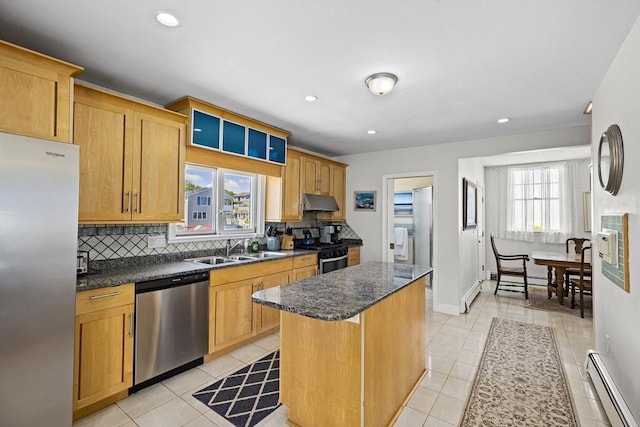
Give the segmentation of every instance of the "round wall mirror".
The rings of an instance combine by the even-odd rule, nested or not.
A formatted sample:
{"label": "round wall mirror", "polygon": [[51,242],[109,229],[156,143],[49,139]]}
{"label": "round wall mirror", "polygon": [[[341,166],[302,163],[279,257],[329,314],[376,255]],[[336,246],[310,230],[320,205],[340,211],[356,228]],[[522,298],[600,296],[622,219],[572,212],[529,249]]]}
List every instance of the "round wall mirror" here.
{"label": "round wall mirror", "polygon": [[618,125],[612,124],[601,136],[598,149],[598,161],[597,159],[599,181],[602,188],[606,191],[615,196],[619,191],[622,179],[624,156],[622,135]]}

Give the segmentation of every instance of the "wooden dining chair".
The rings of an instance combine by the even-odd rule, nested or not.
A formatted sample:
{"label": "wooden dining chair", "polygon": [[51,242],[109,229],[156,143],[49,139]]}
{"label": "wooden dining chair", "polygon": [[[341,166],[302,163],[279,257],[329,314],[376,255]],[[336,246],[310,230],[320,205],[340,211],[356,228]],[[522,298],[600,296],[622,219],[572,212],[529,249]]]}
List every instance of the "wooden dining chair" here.
{"label": "wooden dining chair", "polygon": [[[576,254],[580,254],[584,245],[591,240],[584,238],[568,238],[565,243],[566,247],[566,253],[569,253],[572,247]],[[569,296],[569,292],[571,287],[571,283],[570,281],[572,277],[578,277],[580,273],[579,269],[572,268],[568,268],[565,273],[564,282],[564,286],[565,296]],[[584,273],[587,277],[591,277],[591,271],[589,267]]]}
{"label": "wooden dining chair", "polygon": [[[584,294],[591,295],[592,293],[592,281],[590,278],[590,272],[591,246],[584,246],[581,251],[581,264],[578,278],[571,278],[571,308],[575,308],[575,292],[577,286],[579,293],[579,302],[581,317],[584,318]],[[588,271],[589,276],[585,275]],[[584,262],[586,258],[587,262]]]}
{"label": "wooden dining chair", "polygon": [[[524,287],[524,291],[520,291],[512,289],[502,289],[502,290],[514,292],[524,292],[525,296],[525,299],[528,299],[528,287],[526,266],[526,262],[529,261],[529,256],[525,254],[507,255],[499,253],[496,247],[493,234],[491,234],[490,237],[493,252],[496,259],[497,271],[497,281],[494,295],[496,295],[498,290],[501,285],[501,280],[502,276],[515,276],[523,278],[523,284],[511,282],[507,282],[510,284],[502,284],[503,287]],[[516,266],[512,264],[515,262],[522,262],[522,266]],[[510,262],[511,266],[504,265],[504,262]]]}

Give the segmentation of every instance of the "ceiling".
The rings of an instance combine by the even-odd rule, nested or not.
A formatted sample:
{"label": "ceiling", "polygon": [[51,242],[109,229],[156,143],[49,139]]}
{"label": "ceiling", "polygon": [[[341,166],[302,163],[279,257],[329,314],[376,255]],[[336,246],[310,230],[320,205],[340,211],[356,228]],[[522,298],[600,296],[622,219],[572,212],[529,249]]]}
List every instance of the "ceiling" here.
{"label": "ceiling", "polygon": [[[583,111],[640,11],[640,0],[572,0],[538,1],[517,0],[331,1],[270,1],[14,0],[0,0],[0,38],[85,67],[79,79],[162,105],[188,95],[289,131],[289,144],[332,156],[449,142],[589,124]],[[385,96],[374,96],[365,88],[364,79],[374,72],[394,72],[400,80],[393,92]],[[162,27],[154,18],[158,10],[170,11],[182,21],[178,28]],[[304,102],[305,95],[317,95],[317,102]],[[499,126],[496,119],[509,116],[510,122]]]}

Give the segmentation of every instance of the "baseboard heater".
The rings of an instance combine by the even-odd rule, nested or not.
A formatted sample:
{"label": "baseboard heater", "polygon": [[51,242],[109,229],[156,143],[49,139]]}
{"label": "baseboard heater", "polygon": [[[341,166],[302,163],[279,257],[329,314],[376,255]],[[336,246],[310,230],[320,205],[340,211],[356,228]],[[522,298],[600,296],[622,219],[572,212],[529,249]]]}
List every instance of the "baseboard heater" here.
{"label": "baseboard heater", "polygon": [[472,285],[462,298],[461,301],[461,312],[467,313],[472,303],[475,299],[482,289],[482,281],[478,281]]}
{"label": "baseboard heater", "polygon": [[608,372],[601,357],[597,352],[590,350],[587,355],[586,362],[586,370],[589,374],[604,409],[609,419],[609,421],[613,427],[638,427],[638,425]]}

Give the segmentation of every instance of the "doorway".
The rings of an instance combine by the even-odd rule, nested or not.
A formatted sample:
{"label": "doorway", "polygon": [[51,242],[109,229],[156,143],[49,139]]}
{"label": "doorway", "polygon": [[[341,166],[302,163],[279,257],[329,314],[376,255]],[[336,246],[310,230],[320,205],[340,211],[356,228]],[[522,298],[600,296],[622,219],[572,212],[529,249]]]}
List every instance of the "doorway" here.
{"label": "doorway", "polygon": [[383,176],[383,195],[382,200],[383,224],[382,255],[383,261],[408,264],[426,264],[434,267],[434,272],[426,277],[427,287],[435,290],[437,279],[437,255],[434,243],[437,236],[436,223],[436,177],[434,172],[415,173],[390,175]]}

